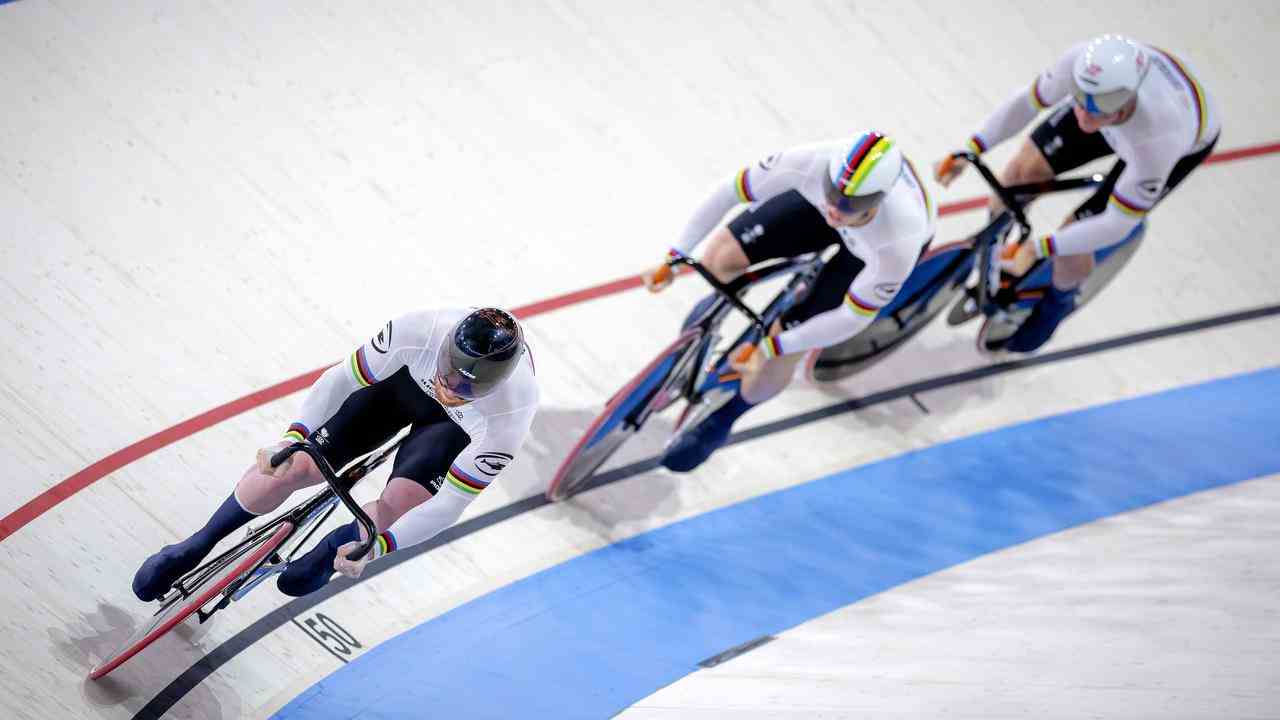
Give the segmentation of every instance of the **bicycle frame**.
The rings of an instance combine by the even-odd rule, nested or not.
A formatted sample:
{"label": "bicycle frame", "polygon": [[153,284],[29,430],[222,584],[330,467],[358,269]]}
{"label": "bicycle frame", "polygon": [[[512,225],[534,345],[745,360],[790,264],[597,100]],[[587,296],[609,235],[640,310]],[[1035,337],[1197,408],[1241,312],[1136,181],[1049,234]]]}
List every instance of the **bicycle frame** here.
{"label": "bicycle frame", "polygon": [[999,297],[1000,266],[992,259],[995,248],[1006,236],[1010,224],[1016,223],[1018,235],[1014,243],[1021,244],[1031,235],[1031,226],[1025,214],[1026,207],[1037,198],[1059,192],[1095,188],[1104,182],[1105,176],[1101,174],[1048,180],[1010,186],[1003,185],[977,154],[966,151],[952,153],[953,158],[966,161],[972,165],[1004,205],[1004,210],[991,219],[987,226],[973,236],[977,258],[976,267],[978,271],[976,293],[979,312],[989,317],[1005,309],[1011,300]]}
{"label": "bicycle frame", "polygon": [[[730,353],[743,343],[755,342],[768,333],[768,328],[787,310],[803,300],[812,289],[813,281],[825,265],[820,253],[809,256],[779,259],[757,265],[729,283],[722,283],[697,261],[686,257],[675,258],[671,263],[688,265],[708,282],[720,297],[704,314],[703,318],[694,326],[703,334],[690,356],[697,359],[695,369],[682,389],[682,394],[692,402],[696,402],[711,388],[737,379],[736,373],[727,373]],[[794,275],[783,290],[774,297],[761,313],[757,313],[740,300],[739,295],[753,285],[783,274]],[[729,308],[736,309],[748,318],[750,325],[720,355],[714,362],[706,362],[710,349],[719,338],[718,329]]]}
{"label": "bicycle frame", "polygon": [[[277,467],[295,453],[303,452],[313,459],[328,487],[289,511],[273,519],[263,526],[251,529],[243,541],[175,581],[172,590],[161,599],[159,612],[164,612],[172,603],[189,598],[206,579],[248,553],[263,537],[275,532],[282,523],[290,522],[296,530],[309,525],[308,531],[294,548],[295,553],[303,546],[340,502],[350,511],[364,530],[366,539],[348,558],[354,560],[367,554],[376,540],[377,532],[375,524],[349,494],[355,484],[392,455],[403,441],[401,436],[385,448],[352,464],[340,475],[336,474],[328,462],[310,442],[296,442],[272,455],[271,466]],[[281,571],[291,558],[281,558],[277,552],[266,557],[222,592],[223,597],[207,612],[202,608],[197,611],[198,622],[204,623],[215,613],[238,599],[275,572]],[[269,563],[275,570],[264,569]],[[280,544],[293,539],[292,534]]]}

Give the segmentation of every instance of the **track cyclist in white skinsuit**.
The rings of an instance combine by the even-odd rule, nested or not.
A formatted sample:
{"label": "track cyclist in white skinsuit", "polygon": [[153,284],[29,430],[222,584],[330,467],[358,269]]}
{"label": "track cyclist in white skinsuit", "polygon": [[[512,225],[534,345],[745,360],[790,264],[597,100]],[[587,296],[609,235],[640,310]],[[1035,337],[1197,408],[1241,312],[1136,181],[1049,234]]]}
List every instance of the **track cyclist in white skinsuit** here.
{"label": "track cyclist in white skinsuit", "polygon": [[332,530],[314,549],[291,562],[276,582],[283,593],[299,597],[325,586],[335,570],[357,578],[368,562],[397,549],[421,543],[453,524],[473,499],[511,463],[529,431],[539,397],[532,359],[516,319],[497,308],[443,309],[412,313],[393,320],[343,362],[328,369],[313,385],[298,420],[290,426],[282,443],[259,451],[257,459],[204,527],[186,540],[163,548],[140,567],[133,582],[134,593],[145,602],[161,597],[176,580],[197,566],[217,542],[259,515],[276,510],[294,491],[325,482],[313,460],[307,454],[296,453],[280,467],[270,468],[269,457],[291,442],[306,440],[314,444],[335,471],[384,444],[406,426],[411,428],[396,453],[390,478],[380,498],[363,506],[380,533],[369,555],[353,562],[346,557],[364,538],[356,521]]}
{"label": "track cyclist in white skinsuit", "polygon": [[[980,154],[1014,136],[1046,108],[1053,108],[1048,117],[1031,135],[1001,174],[1004,185],[1042,181],[1112,153],[1119,158],[1102,187],[1057,232],[1023,244],[1012,258],[1010,271],[1022,276],[1038,258],[1053,257],[1053,282],[1049,291],[1005,346],[1013,352],[1030,352],[1042,346],[1074,306],[1077,289],[1093,269],[1095,251],[1125,240],[1159,202],[1210,154],[1220,135],[1221,119],[1214,102],[1189,65],[1172,53],[1116,35],[1103,35],[1073,48],[997,109],[967,143],[970,150]],[[967,165],[947,158],[934,165],[937,180],[947,187]]]}
{"label": "track cyclist in white skinsuit", "polygon": [[[685,472],[698,466],[727,440],[733,422],[751,407],[771,398],[787,387],[797,363],[808,350],[838,344],[867,327],[896,294],[935,232],[936,210],[917,173],[893,139],[876,132],[865,132],[851,139],[793,148],[744,168],[718,186],[697,210],[670,253],[687,257],[705,238],[710,240],[701,262],[720,280],[727,283],[752,265],[771,259],[820,252],[834,244],[840,248],[824,268],[807,300],[790,309],[757,346],[734,349],[732,364],[741,377],[737,394],[696,426],[679,435],[663,456],[663,466]],[[641,275],[647,287],[656,293],[669,285],[675,277],[665,263]],[[749,206],[725,226],[715,227],[728,211],[743,202]]]}

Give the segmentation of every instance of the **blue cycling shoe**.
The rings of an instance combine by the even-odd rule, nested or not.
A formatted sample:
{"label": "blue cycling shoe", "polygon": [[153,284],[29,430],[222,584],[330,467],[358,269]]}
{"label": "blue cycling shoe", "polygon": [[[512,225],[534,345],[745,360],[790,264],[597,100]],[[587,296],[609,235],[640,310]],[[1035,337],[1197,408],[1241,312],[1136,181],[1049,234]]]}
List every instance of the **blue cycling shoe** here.
{"label": "blue cycling shoe", "polygon": [[359,533],[355,521],[334,529],[315,547],[302,556],[290,562],[277,580],[277,587],[284,594],[295,597],[300,597],[320,589],[327,584],[335,572],[334,563],[338,549],[341,545],[359,540]]}
{"label": "blue cycling shoe", "polygon": [[201,530],[182,542],[164,547],[145,561],[136,573],[132,585],[135,595],[145,603],[162,597],[177,580],[198,566],[202,560],[220,540],[256,517],[242,508],[233,494],[227,498]]}
{"label": "blue cycling shoe", "polygon": [[752,406],[744,400],[740,393],[736,395],[722,407],[709,415],[695,426],[682,431],[667,448],[661,460],[661,466],[676,472],[689,472],[703,463],[718,449],[724,445],[730,435],[733,423]]}
{"label": "blue cycling shoe", "polygon": [[198,566],[211,548],[195,541],[194,537],[180,543],[166,546],[146,560],[135,574],[132,585],[133,592],[141,601],[148,602],[162,597],[178,579]]}
{"label": "blue cycling shoe", "polygon": [[1012,336],[1007,340],[1003,349],[1013,352],[1028,353],[1037,350],[1048,341],[1058,326],[1075,308],[1077,292],[1073,290],[1062,290],[1051,286],[1044,296],[1035,306],[1030,315]]}

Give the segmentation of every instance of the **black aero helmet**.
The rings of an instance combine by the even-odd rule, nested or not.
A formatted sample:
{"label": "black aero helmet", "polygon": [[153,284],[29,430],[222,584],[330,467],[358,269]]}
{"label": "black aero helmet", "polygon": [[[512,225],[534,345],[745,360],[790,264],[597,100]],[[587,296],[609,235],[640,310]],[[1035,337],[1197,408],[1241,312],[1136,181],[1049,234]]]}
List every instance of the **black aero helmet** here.
{"label": "black aero helmet", "polygon": [[439,381],[453,393],[470,401],[491,393],[514,372],[523,352],[524,344],[522,331],[514,316],[498,308],[481,308],[470,313],[455,325],[441,344],[438,354],[436,375]]}

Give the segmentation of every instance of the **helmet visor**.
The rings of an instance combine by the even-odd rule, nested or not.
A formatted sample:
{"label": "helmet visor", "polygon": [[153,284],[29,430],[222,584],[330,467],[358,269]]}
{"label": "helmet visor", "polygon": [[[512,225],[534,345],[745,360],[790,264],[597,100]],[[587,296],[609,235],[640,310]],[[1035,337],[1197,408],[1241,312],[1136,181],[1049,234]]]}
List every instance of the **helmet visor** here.
{"label": "helmet visor", "polygon": [[881,203],[885,196],[885,192],[876,192],[864,195],[847,196],[840,192],[832,182],[824,182],[823,186],[826,202],[841,213],[845,215],[852,215],[864,213],[876,207]]}
{"label": "helmet visor", "polygon": [[[477,334],[468,322],[487,311],[479,311],[461,322],[439,348],[437,357],[436,376],[437,381],[455,395],[468,400],[475,400],[494,392],[514,371],[523,352],[523,341],[517,327],[515,334],[504,339],[498,348],[486,341],[491,339],[483,329]],[[475,324],[482,327],[487,326],[483,320],[477,320]]]}
{"label": "helmet visor", "polygon": [[1136,96],[1133,91],[1125,89],[1114,90],[1109,92],[1094,94],[1085,92],[1077,87],[1073,89],[1074,102],[1092,116],[1108,116],[1119,112]]}

